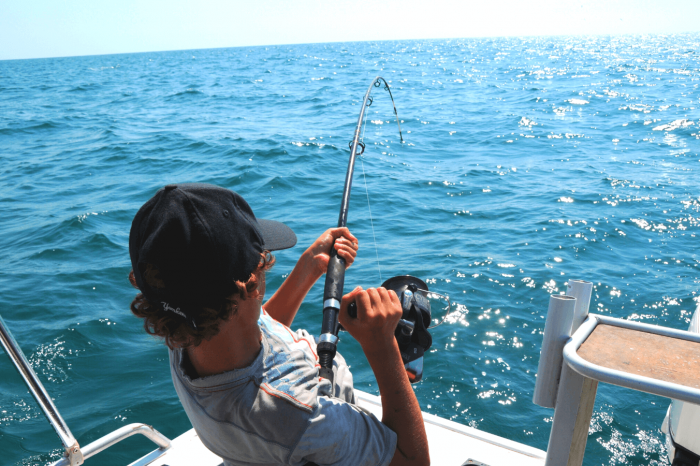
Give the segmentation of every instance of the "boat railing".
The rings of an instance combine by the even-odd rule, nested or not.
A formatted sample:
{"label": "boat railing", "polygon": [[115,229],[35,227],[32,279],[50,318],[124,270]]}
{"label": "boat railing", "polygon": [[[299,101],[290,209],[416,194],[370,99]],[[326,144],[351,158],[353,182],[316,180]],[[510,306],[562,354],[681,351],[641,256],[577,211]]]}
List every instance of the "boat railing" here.
{"label": "boat railing", "polygon": [[163,452],[169,448],[171,443],[168,438],[148,425],[135,423],[122,427],[82,448],[78,443],[22,351],[0,315],[0,342],[43,412],[60,439],[65,449],[63,458],[55,462],[50,466],[75,466],[83,464],[84,460],[117,443],[124,439],[136,434],[144,435],[158,445],[160,451]]}
{"label": "boat railing", "polygon": [[544,407],[555,408],[545,462],[545,466],[578,466],[582,464],[599,381],[640,391],[700,405],[700,334],[588,313],[593,283],[577,280],[570,280],[566,295],[551,295],[547,314],[533,402]]}
{"label": "boat railing", "polygon": [[[171,444],[169,439],[149,425],[138,423],[133,423],[122,427],[106,435],[82,448],[82,456],[86,459],[127,438],[136,434],[140,434],[145,436],[156,444],[159,448],[160,452],[163,452],[169,448]],[[65,457],[60,460],[53,463],[49,466],[72,466],[68,457]]]}

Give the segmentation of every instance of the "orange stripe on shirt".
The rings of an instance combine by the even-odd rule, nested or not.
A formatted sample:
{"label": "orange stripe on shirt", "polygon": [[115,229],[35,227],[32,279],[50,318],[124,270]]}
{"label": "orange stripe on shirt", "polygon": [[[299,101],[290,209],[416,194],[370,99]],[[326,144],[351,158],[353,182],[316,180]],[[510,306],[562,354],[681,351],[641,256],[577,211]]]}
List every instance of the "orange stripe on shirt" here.
{"label": "orange stripe on shirt", "polygon": [[[284,328],[290,335],[295,343],[299,343],[300,340],[297,339],[295,335],[290,328],[278,321],[268,314],[264,307],[261,307],[261,309],[264,314],[269,316],[272,321],[278,324]],[[307,339],[303,338],[303,341],[307,343],[315,359],[318,360],[318,357],[311,344]]]}
{"label": "orange stripe on shirt", "polygon": [[[276,390],[270,386],[266,383],[260,384],[260,388],[268,394],[276,397],[282,399],[287,398],[292,400],[312,410],[312,407],[300,401],[294,397],[286,393]],[[269,392],[272,391],[273,393]]]}
{"label": "orange stripe on shirt", "polygon": [[[306,342],[317,361],[318,357],[316,353],[310,343],[306,338],[302,338],[303,341]],[[301,340],[297,340],[294,333],[287,327],[282,324],[281,324],[289,333],[292,337],[292,338],[295,342],[296,343],[297,343]]]}

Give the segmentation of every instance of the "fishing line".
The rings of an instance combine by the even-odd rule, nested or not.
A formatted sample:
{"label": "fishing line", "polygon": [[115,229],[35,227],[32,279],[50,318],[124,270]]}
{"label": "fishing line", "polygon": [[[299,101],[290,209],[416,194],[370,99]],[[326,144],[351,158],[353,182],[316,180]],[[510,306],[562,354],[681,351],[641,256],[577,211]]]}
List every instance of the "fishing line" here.
{"label": "fishing line", "polygon": [[378,254],[378,248],[376,240],[375,232],[373,224],[373,220],[370,203],[370,199],[369,197],[363,160],[362,155],[360,158],[362,168],[368,206],[370,222],[372,231],[375,250],[376,255],[378,272],[379,276],[379,282],[381,283],[383,282],[381,273],[380,262]]}
{"label": "fishing line", "polygon": [[[365,186],[369,214],[371,227],[372,231],[376,257],[377,261],[377,265],[379,277],[379,282],[382,283],[383,282],[381,273],[380,262],[378,254],[378,247],[374,228],[369,195],[368,192],[368,187],[366,179],[366,175],[363,160],[364,156],[360,154],[360,158],[363,174],[363,178]],[[364,138],[366,127],[367,114],[365,114],[363,125],[362,135],[361,140],[364,144]],[[373,101],[372,97],[370,96],[367,102],[367,107],[371,106]]]}

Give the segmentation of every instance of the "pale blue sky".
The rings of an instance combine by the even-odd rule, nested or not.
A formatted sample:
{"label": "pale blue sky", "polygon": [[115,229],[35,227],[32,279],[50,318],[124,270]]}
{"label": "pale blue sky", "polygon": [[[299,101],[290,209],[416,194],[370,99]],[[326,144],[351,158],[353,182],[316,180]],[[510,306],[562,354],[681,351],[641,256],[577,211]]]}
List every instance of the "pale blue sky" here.
{"label": "pale blue sky", "polygon": [[700,0],[488,0],[478,1],[450,0],[201,0],[195,1],[167,0],[0,0],[0,59],[31,58],[262,45],[326,42],[404,39],[536,35],[668,33],[700,31]]}

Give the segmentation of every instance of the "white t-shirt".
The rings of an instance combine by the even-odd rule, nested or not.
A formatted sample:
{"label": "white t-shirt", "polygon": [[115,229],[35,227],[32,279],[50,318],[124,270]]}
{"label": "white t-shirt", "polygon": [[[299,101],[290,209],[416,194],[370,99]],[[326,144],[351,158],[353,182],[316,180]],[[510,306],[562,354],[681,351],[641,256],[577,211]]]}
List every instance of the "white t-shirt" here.
{"label": "white t-shirt", "polygon": [[269,466],[287,465],[302,466],[310,462],[318,465],[377,466],[390,464],[396,447],[396,434],[371,414],[356,406],[351,374],[342,356],[337,354],[334,361],[334,394],[329,381],[318,376],[319,368],[315,339],[304,330],[294,332],[262,311],[258,322],[262,332],[261,351],[249,367],[202,378],[190,379],[183,364],[184,350],[170,350],[171,375],[180,400],[195,430],[206,447],[224,459],[225,466]]}

